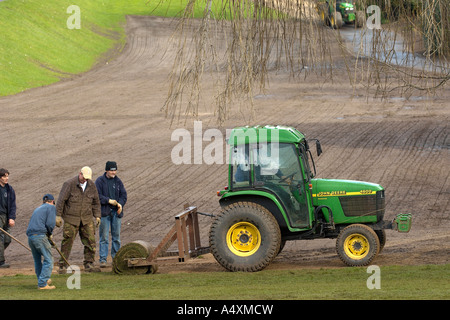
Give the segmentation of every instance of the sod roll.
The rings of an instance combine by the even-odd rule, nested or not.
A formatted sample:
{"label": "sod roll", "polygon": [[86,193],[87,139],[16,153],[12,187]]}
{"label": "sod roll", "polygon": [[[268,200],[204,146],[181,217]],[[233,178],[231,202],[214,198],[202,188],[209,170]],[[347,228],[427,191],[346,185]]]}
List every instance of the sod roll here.
{"label": "sod roll", "polygon": [[113,271],[118,274],[137,274],[154,273],[158,270],[156,264],[151,266],[129,267],[127,259],[138,258],[147,258],[151,254],[154,249],[150,244],[144,241],[137,240],[122,246],[116,254],[113,260]]}

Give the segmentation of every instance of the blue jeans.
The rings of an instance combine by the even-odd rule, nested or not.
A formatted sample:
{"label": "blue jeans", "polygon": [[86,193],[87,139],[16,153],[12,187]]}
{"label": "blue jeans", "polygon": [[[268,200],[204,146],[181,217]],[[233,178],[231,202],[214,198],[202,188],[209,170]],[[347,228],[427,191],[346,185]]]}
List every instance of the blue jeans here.
{"label": "blue jeans", "polygon": [[121,218],[118,218],[117,213],[113,212],[109,216],[101,217],[101,223],[99,229],[99,238],[100,236],[99,245],[99,250],[100,262],[106,262],[108,254],[109,244],[109,233],[111,229],[111,238],[112,242],[111,247],[111,257],[114,258],[117,252],[120,248],[121,243],[120,240]]}
{"label": "blue jeans", "polygon": [[51,251],[51,246],[46,235],[30,235],[28,238],[28,242],[33,256],[35,267],[35,272],[37,276],[38,282],[38,287],[45,287],[47,284],[47,280],[50,279],[53,267],[53,257]]}

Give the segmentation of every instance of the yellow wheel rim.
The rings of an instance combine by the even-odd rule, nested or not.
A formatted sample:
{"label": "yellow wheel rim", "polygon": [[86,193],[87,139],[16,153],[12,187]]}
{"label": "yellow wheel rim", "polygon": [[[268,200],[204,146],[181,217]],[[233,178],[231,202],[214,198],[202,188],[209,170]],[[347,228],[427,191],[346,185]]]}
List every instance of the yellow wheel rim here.
{"label": "yellow wheel rim", "polygon": [[226,238],[227,245],[230,250],[235,254],[242,257],[249,256],[253,254],[257,251],[260,246],[261,242],[261,236],[258,228],[251,223],[247,222],[238,222],[229,228]]}
{"label": "yellow wheel rim", "polygon": [[364,236],[360,234],[352,234],[345,239],[344,246],[344,250],[347,256],[355,260],[360,260],[367,256],[369,252],[370,247],[368,239]]}

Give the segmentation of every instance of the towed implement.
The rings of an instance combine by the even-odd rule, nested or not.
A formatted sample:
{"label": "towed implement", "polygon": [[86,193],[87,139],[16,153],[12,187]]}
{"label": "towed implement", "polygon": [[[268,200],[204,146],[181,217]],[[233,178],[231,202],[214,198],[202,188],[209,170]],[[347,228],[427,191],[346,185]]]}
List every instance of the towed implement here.
{"label": "towed implement", "polygon": [[[141,248],[139,254],[125,246],[120,249],[113,262],[115,272],[155,272],[158,264],[168,262],[183,262],[200,254],[211,252],[219,264],[231,271],[258,271],[264,269],[278,255],[288,240],[308,240],[320,238],[336,238],[336,253],[347,266],[362,266],[370,264],[386,243],[386,229],[408,232],[411,226],[412,214],[398,214],[390,221],[384,220],[385,210],[385,189],[378,184],[359,181],[316,178],[316,170],[310,147],[310,141],[296,128],[281,126],[257,126],[253,127],[241,127],[233,129],[229,138],[230,156],[228,175],[228,186],[219,192],[221,212],[214,216],[209,235],[209,247],[202,247],[200,243],[197,208],[187,206],[175,219],[175,225],[154,250],[146,243],[142,242],[133,245]],[[171,253],[166,251],[177,240],[178,252]],[[318,157],[322,152],[320,142],[314,138]]]}

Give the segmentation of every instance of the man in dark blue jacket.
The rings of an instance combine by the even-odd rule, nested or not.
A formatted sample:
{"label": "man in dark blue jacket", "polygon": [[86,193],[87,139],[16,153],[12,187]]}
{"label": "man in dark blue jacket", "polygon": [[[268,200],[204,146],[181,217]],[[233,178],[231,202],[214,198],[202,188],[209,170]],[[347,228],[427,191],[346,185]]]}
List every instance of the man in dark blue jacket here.
{"label": "man in dark blue jacket", "polygon": [[[15,225],[16,213],[16,198],[14,189],[9,184],[9,171],[1,167],[0,172],[0,227],[7,232],[10,233],[10,228]],[[5,263],[5,259],[4,252],[11,242],[11,238],[6,234],[0,231],[0,268],[9,268],[9,265]]]}
{"label": "man in dark blue jacket", "polygon": [[95,183],[98,191],[101,205],[101,221],[99,229],[99,236],[100,238],[99,245],[100,267],[105,267],[107,259],[109,246],[109,233],[111,229],[111,238],[112,242],[111,247],[111,257],[114,258],[121,245],[120,239],[121,219],[123,216],[123,208],[127,200],[127,193],[122,182],[117,176],[117,164],[113,161],[107,161],[105,168],[105,172],[102,176],[98,177]]}
{"label": "man in dark blue jacket", "polygon": [[48,238],[52,236],[52,233],[56,223],[56,211],[54,197],[50,193],[43,196],[43,204],[35,209],[30,219],[26,233],[28,237],[28,242],[33,256],[35,267],[35,271],[38,281],[38,289],[55,289],[55,286],[52,286],[50,278],[53,267],[53,257],[51,251],[51,245]]}

